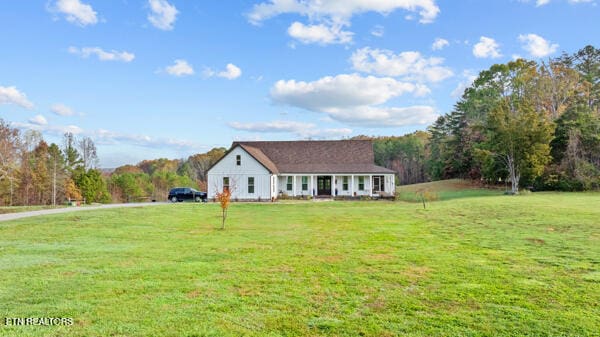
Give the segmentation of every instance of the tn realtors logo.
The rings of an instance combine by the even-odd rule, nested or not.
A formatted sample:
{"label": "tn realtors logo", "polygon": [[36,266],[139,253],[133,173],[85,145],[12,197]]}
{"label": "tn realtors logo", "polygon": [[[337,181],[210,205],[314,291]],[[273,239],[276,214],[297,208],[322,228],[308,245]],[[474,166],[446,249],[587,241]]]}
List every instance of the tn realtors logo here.
{"label": "tn realtors logo", "polygon": [[73,318],[65,317],[5,317],[3,321],[4,325],[9,326],[56,326],[60,325],[69,326],[74,324]]}

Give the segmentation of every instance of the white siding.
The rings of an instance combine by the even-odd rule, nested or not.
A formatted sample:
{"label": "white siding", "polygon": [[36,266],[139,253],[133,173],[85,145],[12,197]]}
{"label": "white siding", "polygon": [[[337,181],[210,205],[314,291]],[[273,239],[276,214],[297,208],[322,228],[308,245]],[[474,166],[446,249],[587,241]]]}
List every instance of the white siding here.
{"label": "white siding", "polygon": [[[223,190],[223,177],[229,177],[232,194],[232,199],[255,199],[270,200],[272,195],[271,188],[272,176],[266,168],[240,147],[236,147],[230,153],[208,171],[208,198],[214,198],[217,192]],[[254,193],[248,193],[248,177],[254,177]],[[239,154],[241,162],[238,166],[236,158]]]}
{"label": "white siding", "polygon": [[[290,175],[280,175],[278,178],[277,191],[276,189],[277,196],[281,193],[287,194],[289,196],[312,196],[311,183],[311,175],[303,174],[298,174],[296,175],[292,174]],[[307,189],[305,190],[302,189],[302,177],[306,177],[307,181]],[[288,181],[288,177],[292,177],[292,189],[290,190],[287,189]],[[316,187],[316,176],[314,176],[314,183]]]}

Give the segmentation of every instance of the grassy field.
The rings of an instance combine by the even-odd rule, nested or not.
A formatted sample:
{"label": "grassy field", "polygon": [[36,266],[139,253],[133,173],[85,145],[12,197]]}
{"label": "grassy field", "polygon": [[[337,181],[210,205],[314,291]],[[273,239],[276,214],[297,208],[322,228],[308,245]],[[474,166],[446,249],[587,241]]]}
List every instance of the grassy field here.
{"label": "grassy field", "polygon": [[418,204],[402,202],[312,202],[288,204],[232,204],[227,229],[220,231],[217,204],[176,204],[145,208],[115,209],[33,218],[0,223],[0,317],[73,317],[73,326],[5,326],[0,320],[0,336],[526,336],[600,336],[600,194],[537,193],[519,196],[487,196],[432,202],[425,210]]}
{"label": "grassy field", "polygon": [[436,200],[448,200],[460,198],[491,196],[496,196],[504,194],[505,189],[498,187],[483,188],[479,185],[472,181],[457,179],[446,180],[401,186],[397,187],[397,196],[398,200],[410,202],[421,202],[420,195],[424,192],[428,193]]}

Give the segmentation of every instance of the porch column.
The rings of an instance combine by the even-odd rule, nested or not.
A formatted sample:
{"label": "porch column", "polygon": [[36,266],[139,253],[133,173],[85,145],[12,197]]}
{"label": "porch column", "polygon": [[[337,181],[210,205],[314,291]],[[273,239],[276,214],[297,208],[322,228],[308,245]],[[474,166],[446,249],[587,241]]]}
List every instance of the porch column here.
{"label": "porch column", "polygon": [[291,176],[293,177],[292,184],[292,196],[295,197],[296,195],[296,175]]}
{"label": "porch column", "polygon": [[331,193],[332,197],[335,197],[335,189],[336,185],[335,181],[336,177],[335,175],[332,175],[331,188]]}
{"label": "porch column", "polygon": [[351,196],[354,196],[355,191],[354,190],[354,175],[351,175]]}
{"label": "porch column", "polygon": [[314,175],[311,175],[310,192],[311,196],[314,196]]}
{"label": "porch column", "polygon": [[373,195],[373,176],[371,175],[369,175],[369,196],[372,197]]}

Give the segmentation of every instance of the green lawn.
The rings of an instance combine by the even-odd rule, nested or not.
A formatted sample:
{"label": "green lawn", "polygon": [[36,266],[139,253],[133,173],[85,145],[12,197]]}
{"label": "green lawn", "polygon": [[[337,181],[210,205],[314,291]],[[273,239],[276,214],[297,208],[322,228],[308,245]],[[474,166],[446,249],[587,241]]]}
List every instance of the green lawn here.
{"label": "green lawn", "polygon": [[484,188],[473,181],[457,179],[451,179],[449,180],[437,181],[417,184],[407,185],[397,187],[396,194],[398,200],[410,202],[421,202],[421,194],[424,192],[429,194],[429,197],[435,200],[448,200],[460,198],[466,198],[488,196],[496,196],[504,194],[505,189],[497,186]]}
{"label": "green lawn", "polygon": [[519,196],[491,196],[432,202],[425,211],[419,204],[400,202],[312,202],[288,204],[232,204],[226,231],[217,230],[219,209],[217,204],[175,204],[152,207],[79,212],[0,223],[0,317],[74,317],[75,325],[66,327],[6,326],[0,321],[0,336],[417,336],[600,336],[600,194],[557,194],[537,193]]}

